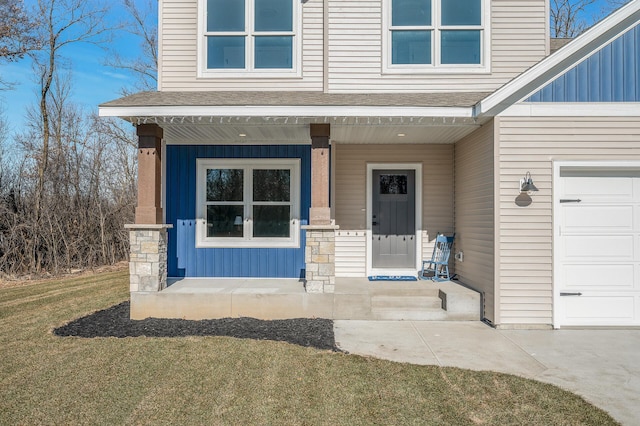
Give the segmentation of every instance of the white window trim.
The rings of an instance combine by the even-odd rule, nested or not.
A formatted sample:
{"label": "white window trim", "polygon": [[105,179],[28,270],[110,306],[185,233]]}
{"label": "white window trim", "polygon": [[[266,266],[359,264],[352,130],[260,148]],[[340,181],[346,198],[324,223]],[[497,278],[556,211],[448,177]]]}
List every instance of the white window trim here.
{"label": "white window trim", "polygon": [[[391,4],[392,0],[383,0],[383,41],[382,74],[487,74],[491,72],[491,0],[482,0],[481,26],[441,26],[440,0],[432,0],[432,25],[421,27],[400,27],[407,30],[416,29],[433,31],[432,40],[432,64],[392,64],[391,19],[392,8]],[[441,31],[457,29],[481,30],[481,64],[440,64],[440,40]]]}
{"label": "white window trim", "polygon": [[[302,6],[301,2],[293,0],[293,30],[285,35],[292,35],[293,39],[292,54],[292,69],[253,69],[254,55],[254,49],[251,35],[253,31],[224,33],[228,35],[246,35],[248,41],[245,45],[245,69],[207,69],[207,35],[206,26],[207,0],[198,0],[197,57],[197,78],[284,78],[301,77],[302,23]],[[245,0],[245,28],[253,28],[253,0]],[[286,32],[260,32],[261,35],[282,35]]]}
{"label": "white window trim", "polygon": [[[196,248],[300,248],[300,178],[300,159],[235,159],[201,158],[196,160],[197,167],[196,188]],[[291,169],[291,186],[290,190],[291,204],[290,238],[253,238],[253,213],[250,207],[254,202],[247,200],[247,194],[253,194],[253,177],[251,171],[257,169],[276,169],[274,168]],[[244,238],[215,238],[206,236],[206,204],[205,200],[206,186],[206,170],[212,168],[232,168],[245,170],[244,187]]]}

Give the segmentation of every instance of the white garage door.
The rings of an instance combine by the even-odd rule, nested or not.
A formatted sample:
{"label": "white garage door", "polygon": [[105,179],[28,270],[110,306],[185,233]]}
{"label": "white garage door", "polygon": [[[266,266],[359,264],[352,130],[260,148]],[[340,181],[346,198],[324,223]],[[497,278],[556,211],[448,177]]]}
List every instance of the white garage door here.
{"label": "white garage door", "polygon": [[640,168],[611,168],[561,167],[556,193],[558,213],[556,217],[558,224],[556,238],[556,293],[557,325],[562,326],[576,325],[609,326],[640,325]]}

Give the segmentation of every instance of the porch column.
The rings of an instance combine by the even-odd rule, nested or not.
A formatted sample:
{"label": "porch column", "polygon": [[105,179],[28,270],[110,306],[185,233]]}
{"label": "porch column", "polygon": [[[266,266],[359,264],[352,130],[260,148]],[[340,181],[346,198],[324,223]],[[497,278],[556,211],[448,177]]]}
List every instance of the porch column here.
{"label": "porch column", "polygon": [[306,230],[305,262],[306,266],[306,291],[310,293],[333,293],[335,288],[335,232],[339,227],[331,224],[329,200],[330,172],[329,174],[330,157],[329,146],[330,124],[310,124],[311,150],[311,207],[309,213],[309,225],[301,227]]}
{"label": "porch column", "polygon": [[130,238],[130,292],[157,292],[166,288],[167,270],[167,230],[173,226],[163,224],[163,214],[161,206],[161,144],[164,130],[155,124],[144,124],[137,127],[138,143],[138,202],[135,211],[135,224],[125,225],[125,229],[129,230]]}
{"label": "porch column", "polygon": [[330,124],[310,124],[310,135],[312,144],[311,165],[311,172],[312,176],[311,185],[311,205],[309,223],[312,225],[327,225],[331,223],[329,200],[329,193],[330,177],[329,173],[330,157],[329,146],[330,128]]}
{"label": "porch column", "polygon": [[162,224],[163,218],[161,203],[161,145],[163,134],[163,129],[155,124],[143,124],[137,126],[138,143],[139,147],[138,152],[138,203],[135,213],[135,220],[136,224]]}

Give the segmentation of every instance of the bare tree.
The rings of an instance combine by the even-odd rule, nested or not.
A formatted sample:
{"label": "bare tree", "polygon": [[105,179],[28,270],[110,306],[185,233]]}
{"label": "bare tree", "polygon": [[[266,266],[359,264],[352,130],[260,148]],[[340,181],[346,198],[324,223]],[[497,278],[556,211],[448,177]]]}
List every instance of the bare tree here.
{"label": "bare tree", "polygon": [[[28,120],[21,132],[15,136],[16,148],[11,161],[7,161],[0,144],[0,274],[55,273],[113,263],[128,258],[128,235],[123,224],[133,222],[136,192],[136,141],[134,127],[129,124],[111,119],[103,120],[89,114],[72,102],[73,78],[64,55],[66,46],[79,42],[99,43],[107,39],[110,30],[104,26],[106,9],[97,3],[80,0],[39,0],[36,9],[31,15],[41,19],[37,34],[44,43],[37,52],[27,52],[33,61],[38,90],[37,102],[27,110]],[[0,114],[0,143],[9,134]]]}
{"label": "bare tree", "polygon": [[110,29],[105,24],[105,18],[108,8],[96,2],[87,2],[83,0],[38,0],[35,12],[43,21],[39,27],[38,37],[43,43],[42,49],[32,55],[36,75],[39,80],[39,117],[42,145],[42,149],[38,159],[38,180],[36,192],[35,207],[36,220],[38,220],[41,212],[41,201],[44,189],[45,175],[48,167],[49,155],[49,145],[51,133],[49,107],[52,85],[57,72],[58,63],[60,59],[61,51],[68,45],[81,42],[103,42]]}
{"label": "bare tree", "polygon": [[597,0],[551,0],[551,36],[557,38],[572,38],[580,34],[589,26],[589,22],[585,14],[587,8],[597,2]]}
{"label": "bare tree", "polygon": [[[35,35],[35,23],[24,10],[24,6],[22,0],[0,0],[0,60],[9,61],[14,61],[21,58],[28,52],[34,49],[38,46],[38,41]],[[0,89],[6,89],[12,86],[9,82],[5,81],[0,78]]]}
{"label": "bare tree", "polygon": [[0,21],[0,58],[6,60],[11,61],[21,58],[29,51],[37,46],[35,34],[34,33],[35,23],[24,10],[24,6],[22,0],[0,0],[0,15],[2,18]]}
{"label": "bare tree", "polygon": [[116,51],[112,51],[106,61],[106,65],[133,73],[136,79],[132,87],[123,88],[122,93],[126,95],[136,91],[146,91],[157,90],[157,73],[158,53],[157,26],[155,18],[157,14],[157,1],[147,0],[143,3],[132,0],[122,0],[123,5],[127,12],[128,18],[122,25],[123,29],[134,36],[139,40],[140,55],[134,58],[129,58]]}
{"label": "bare tree", "polygon": [[550,4],[551,36],[555,38],[573,38],[579,35],[592,25],[614,9],[627,3],[631,0],[551,0]]}

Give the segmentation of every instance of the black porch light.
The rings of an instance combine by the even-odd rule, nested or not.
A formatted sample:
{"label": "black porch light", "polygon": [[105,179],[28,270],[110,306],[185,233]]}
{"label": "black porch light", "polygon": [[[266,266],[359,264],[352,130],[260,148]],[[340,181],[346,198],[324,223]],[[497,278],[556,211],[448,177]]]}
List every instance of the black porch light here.
{"label": "black porch light", "polygon": [[529,171],[527,171],[524,178],[520,180],[520,192],[533,192],[538,191],[538,189],[534,184],[532,180],[531,175]]}

